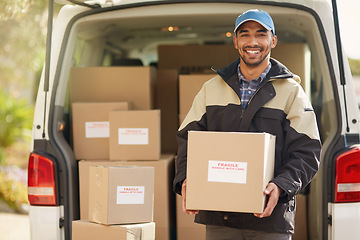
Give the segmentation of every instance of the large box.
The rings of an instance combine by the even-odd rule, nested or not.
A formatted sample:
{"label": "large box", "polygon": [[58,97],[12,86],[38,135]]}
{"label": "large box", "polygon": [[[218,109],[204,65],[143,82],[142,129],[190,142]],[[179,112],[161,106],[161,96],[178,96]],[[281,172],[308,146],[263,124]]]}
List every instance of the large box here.
{"label": "large box", "polygon": [[259,213],[263,212],[266,196],[262,193],[269,181],[273,178],[274,168],[275,144],[275,136],[267,133],[231,132],[189,131],[188,140],[187,183],[187,195],[186,208],[196,210],[207,210],[236,212]]}
{"label": "large box", "polygon": [[82,67],[72,68],[71,72],[70,91],[70,102],[113,102],[124,101],[131,102],[134,110],[146,110],[153,109],[154,104],[156,77],[156,69],[153,67],[142,67]]}
{"label": "large box", "polygon": [[175,195],[172,189],[172,181],[174,177],[175,165],[174,155],[167,155],[163,154],[159,160],[155,161],[93,161],[83,160],[79,161],[79,174],[80,208],[80,219],[85,220],[89,219],[88,218],[89,190],[89,170],[90,166],[145,166],[154,167],[155,172],[154,189],[154,221],[156,224],[156,240],[168,240],[172,239],[170,236],[175,234],[175,199],[174,201]]}
{"label": "large box", "polygon": [[89,222],[85,220],[78,220],[72,222],[72,240],[97,240],[101,239],[112,240],[155,240],[155,223],[151,222],[152,223],[133,224],[127,225],[105,225],[93,223]]}
{"label": "large box", "polygon": [[104,224],[123,224],[136,223],[153,222],[154,192],[154,167],[129,167],[101,166],[89,167],[89,221]]}
{"label": "large box", "polygon": [[195,97],[202,87],[204,83],[212,78],[217,75],[211,74],[192,74],[190,75],[179,75],[179,120],[180,124],[181,124],[191,107],[194,99]]}
{"label": "large box", "polygon": [[113,110],[128,110],[130,107],[128,102],[117,102],[95,103],[81,103],[77,102],[72,104],[72,116],[73,138],[73,146],[76,159],[109,159],[109,137],[110,133],[109,124],[109,113]]}
{"label": "large box", "polygon": [[109,116],[110,122],[110,157],[109,155],[110,160],[159,160],[161,153],[161,130],[160,123],[161,121],[160,110],[135,110],[133,111],[112,111]]}
{"label": "large box", "polygon": [[190,240],[188,239],[205,240],[206,238],[206,226],[202,224],[195,223],[194,220],[195,215],[191,215],[184,212],[183,213],[182,206],[182,198],[180,195],[176,195],[176,220],[177,236],[177,240]]}
{"label": "large box", "polygon": [[157,71],[158,75],[157,81],[156,102],[156,108],[161,110],[161,149],[163,153],[167,153],[174,154],[177,152],[177,147],[176,134],[179,126],[178,119],[179,100],[178,93],[178,71],[171,69],[162,69]]}
{"label": "large box", "polygon": [[309,47],[306,43],[279,43],[276,47],[271,50],[271,56],[276,59],[285,64],[288,69],[292,72],[297,75],[301,77],[301,85],[307,94],[309,98],[311,98],[310,93],[311,95],[311,53]]}
{"label": "large box", "polygon": [[177,69],[180,74],[184,74],[199,73],[201,74],[212,73],[211,67],[220,68],[225,67],[234,61],[239,58],[238,50],[235,49],[233,44],[223,45],[219,44],[215,44],[199,45],[196,44],[192,45],[158,45],[158,59],[159,57],[158,65],[159,69]]}

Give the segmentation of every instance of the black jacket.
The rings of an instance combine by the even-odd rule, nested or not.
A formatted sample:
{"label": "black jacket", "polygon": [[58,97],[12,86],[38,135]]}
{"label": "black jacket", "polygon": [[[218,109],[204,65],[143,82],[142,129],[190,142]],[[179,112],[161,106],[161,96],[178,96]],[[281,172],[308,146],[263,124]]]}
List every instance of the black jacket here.
{"label": "black jacket", "polygon": [[174,191],[181,195],[181,185],[186,177],[187,155],[187,134],[189,130],[240,132],[266,132],[276,136],[275,162],[273,182],[281,188],[284,192],[270,217],[260,219],[248,213],[201,211],[195,216],[195,221],[199,223],[232,227],[236,228],[288,233],[292,233],[294,229],[295,204],[294,196],[307,186],[318,170],[321,145],[314,111],[306,95],[298,82],[299,78],[291,73],[288,69],[276,60],[271,59],[272,66],[266,77],[250,100],[245,110],[241,107],[239,80],[237,74],[238,60],[223,69],[216,70],[219,75],[206,82],[195,98],[192,106],[177,133],[178,151],[176,166],[177,170],[174,182]]}

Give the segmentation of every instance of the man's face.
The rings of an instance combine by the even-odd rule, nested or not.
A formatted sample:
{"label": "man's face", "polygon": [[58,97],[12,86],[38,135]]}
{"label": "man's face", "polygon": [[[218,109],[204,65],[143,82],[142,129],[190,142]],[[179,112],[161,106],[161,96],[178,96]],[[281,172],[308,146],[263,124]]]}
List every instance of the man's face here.
{"label": "man's face", "polygon": [[[277,42],[277,37],[272,35],[272,33],[266,29],[260,24],[254,21],[249,21],[244,23],[238,28],[237,32],[237,36],[234,36],[234,46],[239,52],[241,60],[249,67],[256,67],[263,63],[267,65],[270,57],[270,53],[271,49],[275,47]],[[267,59],[267,61],[263,60]]]}

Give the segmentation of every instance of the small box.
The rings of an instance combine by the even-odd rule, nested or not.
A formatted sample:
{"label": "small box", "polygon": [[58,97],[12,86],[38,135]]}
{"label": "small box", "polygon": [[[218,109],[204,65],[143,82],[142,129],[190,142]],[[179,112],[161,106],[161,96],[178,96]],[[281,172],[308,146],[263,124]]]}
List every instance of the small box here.
{"label": "small box", "polygon": [[109,159],[109,137],[110,133],[109,122],[109,113],[113,110],[129,110],[131,105],[127,102],[119,102],[89,103],[77,102],[72,104],[73,144],[74,152],[76,159]]}
{"label": "small box", "polygon": [[98,166],[96,167],[90,167],[89,172],[89,221],[104,224],[123,224],[136,223],[153,222],[154,192],[154,167],[114,167]]}
{"label": "small box", "polygon": [[97,240],[101,239],[112,240],[155,240],[155,223],[152,222],[148,223],[137,224],[123,225],[105,225],[93,223],[89,222],[85,220],[77,220],[72,222],[72,240]]}
{"label": "small box", "polygon": [[155,172],[154,187],[154,219],[156,231],[156,240],[170,240],[174,234],[176,224],[175,215],[175,195],[172,189],[172,181],[174,177],[175,169],[175,160],[173,155],[161,154],[160,160],[152,161],[96,161],[82,160],[78,162],[79,172],[80,214],[80,219],[84,220],[88,220],[89,192],[89,170],[90,166],[143,166],[154,167]]}
{"label": "small box", "polygon": [[159,160],[161,153],[160,110],[138,110],[136,111],[114,111],[110,112],[110,160]]}
{"label": "small box", "polygon": [[144,66],[127,66],[113,67],[75,67],[71,69],[70,90],[70,103],[75,102],[117,102],[122,101],[131,102],[134,110],[148,110],[154,108],[155,89],[156,81],[156,70],[154,67]]}
{"label": "small box", "polygon": [[187,183],[187,194],[186,208],[196,210],[205,210],[256,213],[260,213],[264,210],[266,196],[262,193],[269,181],[273,178],[274,170],[275,142],[275,136],[267,133],[231,132],[189,131],[188,140]]}

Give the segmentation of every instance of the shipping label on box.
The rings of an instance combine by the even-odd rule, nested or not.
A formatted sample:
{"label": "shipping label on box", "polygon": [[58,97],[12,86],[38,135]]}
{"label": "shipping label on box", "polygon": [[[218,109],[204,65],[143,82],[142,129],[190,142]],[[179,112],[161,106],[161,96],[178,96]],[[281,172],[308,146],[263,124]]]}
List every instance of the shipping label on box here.
{"label": "shipping label on box", "polygon": [[118,128],[118,144],[121,145],[148,145],[149,143],[149,129],[147,128]]}
{"label": "shipping label on box", "polygon": [[247,162],[229,162],[225,161],[209,160],[208,167],[208,181],[211,182],[237,183],[246,184],[247,166]]}
{"label": "shipping label on box", "polygon": [[95,166],[89,168],[89,221],[104,224],[119,224],[132,223],[153,222],[154,193],[154,167],[140,167],[130,166],[126,167],[104,166]]}
{"label": "shipping label on box", "polygon": [[217,132],[203,131],[189,131],[188,138],[187,182],[187,194],[186,209],[201,210],[224,211],[238,212],[259,213],[263,211],[266,198],[263,192],[269,181],[273,178],[274,168],[275,144],[275,136],[267,133]]}
{"label": "shipping label on box", "polygon": [[107,121],[104,121],[100,122],[85,122],[85,138],[109,138],[110,134],[109,126],[109,122]]}
{"label": "shipping label on box", "polygon": [[116,203],[119,204],[144,204],[145,194],[145,186],[117,186],[117,194]]}

